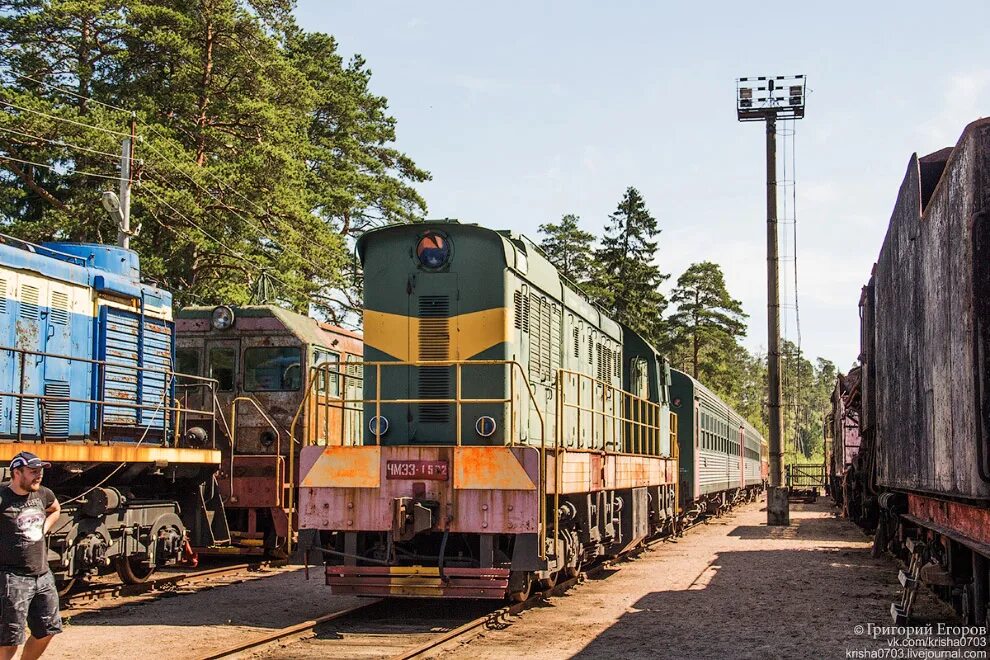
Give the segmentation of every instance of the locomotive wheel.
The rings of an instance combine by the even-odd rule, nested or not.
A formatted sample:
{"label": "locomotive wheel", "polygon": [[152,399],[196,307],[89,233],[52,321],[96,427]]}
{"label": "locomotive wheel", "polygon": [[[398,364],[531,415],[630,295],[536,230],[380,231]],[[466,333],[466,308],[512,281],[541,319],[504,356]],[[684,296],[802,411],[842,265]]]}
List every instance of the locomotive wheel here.
{"label": "locomotive wheel", "polygon": [[115,568],[118,575],[125,584],[140,584],[146,582],[154,572],[155,568],[135,558],[129,556],[123,557],[115,557]]}
{"label": "locomotive wheel", "polygon": [[578,577],[582,570],[584,557],[582,552],[578,557],[575,566],[567,566],[561,571],[565,578],[570,579]]}
{"label": "locomotive wheel", "polygon": [[76,583],[76,577],[63,580],[56,580],[56,589],[59,597],[65,597],[72,590]]}
{"label": "locomotive wheel", "polygon": [[545,578],[540,578],[538,581],[538,585],[541,590],[547,590],[551,589],[556,586],[558,580],[561,573],[560,571],[554,571],[549,577]]}
{"label": "locomotive wheel", "polygon": [[510,592],[508,597],[510,601],[518,603],[524,601],[528,598],[533,586],[532,573],[528,571],[524,573],[524,585],[521,590]]}

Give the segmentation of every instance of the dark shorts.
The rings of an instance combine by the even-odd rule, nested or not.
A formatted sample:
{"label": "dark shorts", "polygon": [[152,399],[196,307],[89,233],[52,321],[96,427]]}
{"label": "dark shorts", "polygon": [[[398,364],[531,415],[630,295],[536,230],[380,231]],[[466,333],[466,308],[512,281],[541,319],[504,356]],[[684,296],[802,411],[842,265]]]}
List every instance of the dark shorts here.
{"label": "dark shorts", "polygon": [[49,572],[37,577],[0,572],[0,646],[14,646],[23,644],[26,640],[28,628],[33,637],[41,638],[62,632],[62,623],[59,611],[59,601],[53,575]]}

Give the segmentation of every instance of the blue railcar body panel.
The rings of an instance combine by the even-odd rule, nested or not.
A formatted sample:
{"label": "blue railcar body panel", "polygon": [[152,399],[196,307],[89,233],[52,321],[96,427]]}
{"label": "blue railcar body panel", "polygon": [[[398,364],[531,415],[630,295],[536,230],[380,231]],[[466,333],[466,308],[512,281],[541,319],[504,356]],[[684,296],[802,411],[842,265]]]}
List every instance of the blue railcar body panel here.
{"label": "blue railcar body panel", "polygon": [[[98,437],[107,426],[113,429],[112,439],[160,442],[169,423],[168,409],[172,404],[172,384],[164,371],[172,370],[174,325],[171,318],[171,294],[140,281],[137,254],[117,247],[88,244],[57,244],[33,245],[0,236],[0,348],[0,388],[0,437],[79,439]],[[86,360],[106,360],[103,369]]]}

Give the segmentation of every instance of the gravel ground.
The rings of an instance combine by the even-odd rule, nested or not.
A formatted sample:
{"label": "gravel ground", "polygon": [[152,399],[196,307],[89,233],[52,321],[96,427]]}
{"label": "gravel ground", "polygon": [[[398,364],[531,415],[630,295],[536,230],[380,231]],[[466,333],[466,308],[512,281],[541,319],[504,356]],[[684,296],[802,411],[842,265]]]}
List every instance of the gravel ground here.
{"label": "gravel ground", "polygon": [[[813,505],[792,505],[792,526],[768,529],[762,504],[753,504],[690,530],[684,538],[665,543],[539,607],[524,612],[508,628],[487,631],[467,643],[444,651],[442,657],[502,660],[515,657],[540,660],[562,658],[846,658],[846,651],[890,650],[887,634],[874,639],[856,632],[856,626],[889,626],[889,604],[898,597],[897,567],[892,560],[870,558],[870,541],[852,524],[834,517],[832,508],[822,501]],[[73,617],[65,632],[53,641],[48,658],[194,658],[267,632],[365,602],[355,597],[331,596],[317,569],[306,582],[300,568],[279,568],[263,579]],[[320,638],[348,638],[327,624],[309,644],[282,646],[264,655],[282,657],[322,657],[330,650],[319,645]],[[954,620],[951,612],[922,589],[916,607],[914,625]],[[353,657],[383,657],[397,652],[398,631],[376,623],[376,649],[353,648]],[[423,634],[432,627],[423,622]]]}
{"label": "gravel ground", "polygon": [[270,631],[361,603],[363,599],[331,595],[320,570],[311,568],[308,582],[300,567],[272,568],[268,577],[160,599],[72,617],[62,634],[53,640],[45,657],[91,660],[95,658],[138,659],[163,658],[174,660],[199,657],[210,651],[222,649],[247,640],[248,636],[260,636]]}
{"label": "gravel ground", "polygon": [[[447,650],[445,657],[500,660],[515,657],[539,659],[590,658],[846,658],[846,651],[889,649],[887,635],[874,640],[855,632],[857,625],[890,626],[889,605],[898,596],[897,567],[892,560],[870,558],[870,542],[856,526],[834,517],[832,508],[821,499],[817,504],[791,506],[791,527],[767,528],[764,504],[751,504],[689,531],[682,539],[665,543],[616,569],[612,575],[588,582],[540,607],[526,611],[506,629],[489,631],[462,646]],[[952,612],[922,590],[916,605],[914,625],[953,619]]]}

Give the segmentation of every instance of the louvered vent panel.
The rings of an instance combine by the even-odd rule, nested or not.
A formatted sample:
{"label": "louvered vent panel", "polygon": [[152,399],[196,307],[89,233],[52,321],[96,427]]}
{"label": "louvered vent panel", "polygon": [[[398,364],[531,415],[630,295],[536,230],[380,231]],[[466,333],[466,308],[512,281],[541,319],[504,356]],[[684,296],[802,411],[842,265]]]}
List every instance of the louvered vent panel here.
{"label": "louvered vent panel", "polygon": [[575,327],[573,330],[573,354],[575,358],[579,357],[580,340],[579,329]]}
{"label": "louvered vent panel", "polygon": [[69,314],[69,304],[68,295],[64,292],[52,291],[51,310],[51,319],[52,323],[64,325],[68,324]]}
{"label": "louvered vent panel", "polygon": [[38,320],[39,315],[39,289],[29,285],[23,285],[21,289],[20,314],[22,318]]}
{"label": "louvered vent panel", "polygon": [[521,330],[523,326],[523,308],[522,295],[520,291],[515,291],[513,295],[514,309],[514,327]]}
{"label": "louvered vent panel", "polygon": [[522,296],[522,316],[523,320],[522,323],[523,327],[522,328],[524,332],[530,332],[530,298],[526,296]]}
{"label": "louvered vent panel", "polygon": [[[419,301],[419,360],[450,360],[449,296],[420,296]],[[450,367],[420,367],[418,371],[419,399],[445,399],[452,398],[450,391]],[[450,407],[447,403],[419,404],[419,421],[430,423],[447,423],[450,418]]]}
{"label": "louvered vent panel", "polygon": [[562,350],[561,341],[561,309],[555,305],[547,305],[550,312],[550,334],[549,338],[550,356],[548,367],[548,378],[552,380],[561,366],[561,354]]}
{"label": "louvered vent panel", "polygon": [[0,313],[7,313],[7,283],[5,279],[0,279]]}
{"label": "louvered vent panel", "polygon": [[69,383],[58,381],[45,382],[44,394],[46,398],[43,410],[44,415],[43,426],[44,435],[48,437],[67,437],[69,433],[69,425],[70,405],[68,401],[52,400],[48,397],[68,397],[70,393]]}
{"label": "louvered vent panel", "polygon": [[[36,413],[38,404],[36,399],[23,399],[15,398],[13,411],[14,431],[17,432],[18,427],[23,434],[34,434],[36,430]],[[20,411],[23,405],[23,412]]]}

